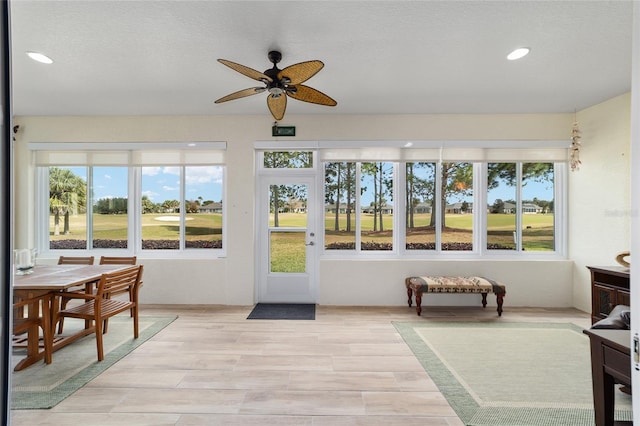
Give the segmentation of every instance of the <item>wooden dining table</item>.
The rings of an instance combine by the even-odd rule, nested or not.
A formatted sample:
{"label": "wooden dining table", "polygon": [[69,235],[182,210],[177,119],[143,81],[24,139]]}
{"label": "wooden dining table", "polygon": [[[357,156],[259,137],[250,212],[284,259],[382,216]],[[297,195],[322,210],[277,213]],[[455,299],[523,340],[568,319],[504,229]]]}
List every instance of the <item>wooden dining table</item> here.
{"label": "wooden dining table", "polygon": [[[28,300],[33,299],[34,303],[28,304],[27,315],[32,318],[36,318],[42,315],[49,315],[50,321],[52,345],[54,352],[59,349],[86,335],[93,333],[94,327],[86,323],[84,329],[70,335],[54,337],[56,328],[55,317],[57,312],[58,296],[65,291],[84,288],[87,292],[92,290],[94,284],[100,280],[102,274],[114,272],[131,267],[130,265],[36,265],[30,275],[13,275],[13,293],[15,300]],[[35,325],[27,333],[26,356],[14,367],[15,372],[21,370],[44,358],[44,353],[39,350],[40,343],[39,328]],[[44,295],[48,295],[43,300],[42,310],[38,298]]]}

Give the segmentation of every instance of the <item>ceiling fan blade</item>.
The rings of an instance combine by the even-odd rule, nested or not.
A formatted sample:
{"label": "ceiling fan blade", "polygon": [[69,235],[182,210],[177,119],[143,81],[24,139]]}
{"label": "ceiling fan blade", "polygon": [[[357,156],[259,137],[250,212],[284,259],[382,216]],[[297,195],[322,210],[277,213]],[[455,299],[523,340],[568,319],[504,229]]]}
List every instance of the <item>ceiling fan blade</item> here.
{"label": "ceiling fan blade", "polygon": [[286,90],[287,95],[295,99],[306,102],[329,106],[336,106],[337,102],[333,99],[327,95],[317,90],[307,86],[303,85],[298,85],[292,90]]}
{"label": "ceiling fan blade", "polygon": [[312,77],[324,67],[323,61],[315,60],[295,64],[285,68],[278,73],[278,79],[286,78],[290,80],[288,84],[295,85],[302,83]]}
{"label": "ceiling fan blade", "polygon": [[268,107],[273,116],[276,121],[280,121],[284,117],[285,109],[286,111],[287,97],[283,94],[278,96],[270,95],[267,97],[267,101]]}
{"label": "ceiling fan blade", "polygon": [[219,62],[248,77],[259,81],[272,82],[271,78],[261,72],[237,63],[223,59],[218,59],[218,63]]}
{"label": "ceiling fan blade", "polygon": [[215,101],[215,103],[220,103],[256,94],[264,92],[267,89],[263,87],[252,87],[254,88],[249,88],[241,90],[225,96]]}

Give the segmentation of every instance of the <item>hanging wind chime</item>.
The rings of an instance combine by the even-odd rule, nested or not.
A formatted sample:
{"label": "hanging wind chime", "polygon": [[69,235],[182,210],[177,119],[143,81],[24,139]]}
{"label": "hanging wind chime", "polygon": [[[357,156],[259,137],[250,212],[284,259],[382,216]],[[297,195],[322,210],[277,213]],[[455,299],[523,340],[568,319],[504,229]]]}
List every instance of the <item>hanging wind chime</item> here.
{"label": "hanging wind chime", "polygon": [[570,165],[571,171],[575,171],[579,169],[581,162],[579,156],[581,145],[580,138],[581,140],[581,132],[578,125],[577,118],[574,114],[574,121],[573,125],[571,138],[570,157]]}

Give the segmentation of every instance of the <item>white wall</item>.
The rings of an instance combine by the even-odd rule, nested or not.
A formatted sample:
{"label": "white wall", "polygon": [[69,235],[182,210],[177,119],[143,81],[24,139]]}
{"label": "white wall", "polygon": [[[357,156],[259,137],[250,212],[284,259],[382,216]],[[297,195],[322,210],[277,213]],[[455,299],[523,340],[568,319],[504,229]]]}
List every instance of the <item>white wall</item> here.
{"label": "white wall", "polygon": [[574,261],[574,306],[582,310],[591,312],[590,274],[586,266],[600,266],[617,265],[615,258],[617,254],[630,249],[630,94],[625,94],[579,112],[577,118],[582,134],[581,166],[579,171],[571,172],[569,178],[569,258]]}
{"label": "white wall", "polygon": [[[27,142],[99,142],[226,141],[228,162],[227,229],[227,258],[206,260],[140,259],[145,266],[145,286],[140,294],[142,303],[223,304],[252,304],[254,300],[254,201],[254,170],[253,141],[275,139],[270,136],[272,122],[266,110],[262,116],[134,117],[16,117],[14,121],[21,126],[16,145],[16,247],[33,246],[34,233],[32,225],[34,218],[33,170],[26,147]],[[572,261],[451,261],[399,260],[353,261],[322,259],[320,263],[319,302],[323,304],[362,305],[402,305],[406,303],[403,281],[406,275],[429,272],[454,273],[464,270],[474,274],[482,273],[505,282],[508,287],[504,306],[572,306],[574,290]],[[310,116],[288,115],[282,125],[297,125],[297,137],[283,140],[451,140],[468,139],[505,140],[569,139],[574,114],[470,115],[444,115],[357,116],[318,115]],[[589,181],[590,193],[606,192],[618,184],[620,176],[599,168],[578,172],[583,176],[594,174]],[[593,113],[585,112],[588,122],[583,124],[585,146],[588,131],[601,131],[596,125],[600,125],[595,108]],[[610,116],[624,113],[625,100],[612,100],[614,107],[601,107]],[[612,256],[592,243],[593,258],[605,260]],[[571,215],[592,218],[592,212],[570,205]],[[444,296],[427,304],[460,304],[460,299],[450,302]],[[601,164],[584,152],[584,167]],[[628,240],[622,239],[615,247],[626,248]],[[602,132],[617,132],[615,128],[605,127]],[[477,299],[469,298],[467,304],[477,304]],[[599,141],[611,142],[601,133]],[[581,302],[580,309],[589,310],[587,304]],[[578,250],[571,238],[572,253]],[[615,230],[614,237],[623,234]]]}

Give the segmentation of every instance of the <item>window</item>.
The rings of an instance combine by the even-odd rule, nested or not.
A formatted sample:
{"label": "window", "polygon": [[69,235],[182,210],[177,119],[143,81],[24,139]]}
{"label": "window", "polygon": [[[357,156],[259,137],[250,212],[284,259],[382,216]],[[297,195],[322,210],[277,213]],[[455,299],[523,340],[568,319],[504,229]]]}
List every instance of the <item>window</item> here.
{"label": "window", "polygon": [[307,169],[313,167],[313,153],[309,151],[268,151],[263,153],[263,168],[268,169],[286,168],[293,169]]}
{"label": "window", "polygon": [[87,243],[87,172],[87,168],[81,167],[52,167],[48,172],[48,180],[49,188],[47,192],[49,209],[49,237],[51,249],[87,249]]}
{"label": "window", "polygon": [[38,216],[43,232],[38,231],[38,249],[43,252],[50,250],[124,250],[132,252],[168,250],[186,252],[221,250],[223,246],[224,179],[225,167],[222,163],[224,156],[219,144],[214,143],[217,149],[193,151],[187,149],[154,151],[149,150],[68,152],[37,150],[39,185],[46,186],[38,202],[43,208]]}
{"label": "window", "polygon": [[393,164],[388,162],[371,162],[369,163],[361,163],[360,194],[361,205],[360,210],[360,220],[361,250],[393,250],[393,217],[394,213],[393,190]]}
{"label": "window", "polygon": [[[520,256],[564,255],[563,230],[559,228],[563,222],[557,218],[565,212],[563,183],[566,175],[566,149],[559,141],[545,144],[544,148],[512,148],[508,145],[496,148],[469,148],[465,145],[460,149],[424,149],[420,147],[403,150],[409,143],[391,147],[365,147],[358,149],[341,148],[336,142],[320,148],[319,156],[324,172],[324,254],[365,255],[371,253],[386,254],[390,256],[436,256],[440,255],[491,256],[515,255]],[[507,159],[511,161],[487,161],[492,158]],[[556,204],[560,195],[560,211]]]}
{"label": "window", "polygon": [[129,220],[128,211],[128,167],[92,167],[91,196],[92,214],[91,219],[93,242],[93,248],[110,249],[128,249]]}
{"label": "window", "polygon": [[394,238],[393,234],[395,205],[393,200],[394,164],[389,162],[326,162],[324,166],[325,176],[324,222],[325,228],[325,250],[356,250],[356,246],[363,251],[392,251]]}
{"label": "window", "polygon": [[535,251],[551,251],[555,250],[554,177],[554,163],[523,163],[522,168],[522,184],[521,211],[522,225],[521,230],[522,250]]}
{"label": "window", "polygon": [[469,251],[473,250],[473,211],[474,207],[473,190],[473,164],[462,162],[443,162],[442,166],[441,191],[442,197],[441,250]]}
{"label": "window", "polygon": [[142,176],[141,223],[142,250],[160,250],[164,249],[177,250],[184,244],[184,248],[222,248],[222,168],[218,166],[200,166],[172,167],[141,167]]}
{"label": "window", "polygon": [[487,250],[496,250],[555,251],[554,180],[554,163],[541,162],[543,163],[487,163],[487,198],[488,202],[487,223]]}
{"label": "window", "polygon": [[431,162],[405,163],[405,196],[406,250],[435,250],[436,238],[436,162]]}
{"label": "window", "polygon": [[324,203],[325,249],[334,250],[354,250],[356,242],[356,163],[350,162],[326,162],[325,167],[325,198]]}

